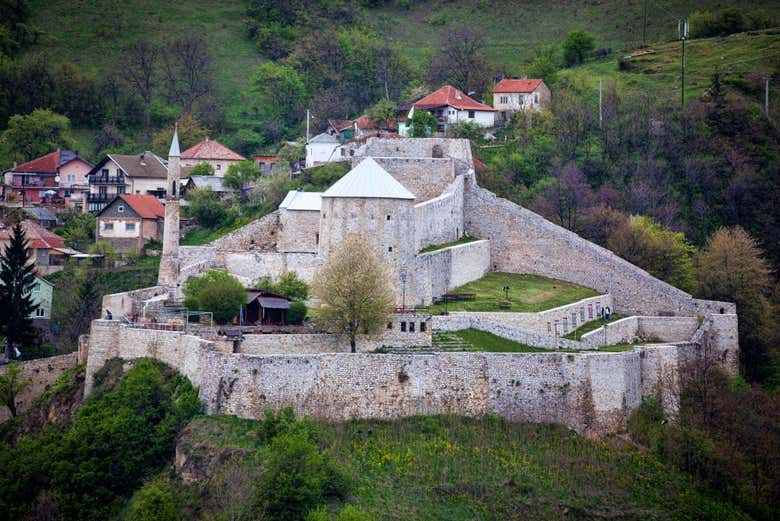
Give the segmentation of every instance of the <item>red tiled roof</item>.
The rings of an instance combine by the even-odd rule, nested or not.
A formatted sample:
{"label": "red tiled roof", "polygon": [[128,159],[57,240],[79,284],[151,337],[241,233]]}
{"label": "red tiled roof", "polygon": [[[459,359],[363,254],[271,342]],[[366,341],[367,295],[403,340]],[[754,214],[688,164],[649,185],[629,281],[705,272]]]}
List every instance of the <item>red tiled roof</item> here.
{"label": "red tiled roof", "polygon": [[143,219],[156,219],[158,216],[164,218],[165,213],[164,207],[156,197],[152,195],[132,195],[124,194],[119,196],[126,203]]}
{"label": "red tiled roof", "polygon": [[56,174],[58,170],[60,151],[58,150],[53,152],[19,165],[11,171],[18,172],[23,172],[46,173]]}
{"label": "red tiled roof", "polygon": [[340,132],[349,128],[353,126],[354,122],[350,120],[329,119],[328,122],[329,126],[335,130],[336,132]]}
{"label": "red tiled roof", "polygon": [[418,101],[413,104],[414,107],[425,109],[431,109],[446,106],[451,106],[457,109],[462,110],[496,111],[496,109],[487,105],[480,103],[454,87],[449,85],[446,85]]}
{"label": "red tiled roof", "polygon": [[267,155],[257,154],[253,156],[253,160],[256,162],[274,162],[277,160],[277,156],[273,155]]}
{"label": "red tiled roof", "polygon": [[493,89],[493,93],[531,93],[542,83],[542,79],[512,79],[504,78]]}
{"label": "red tiled roof", "polygon": [[[21,225],[24,230],[29,247],[35,249],[44,249],[67,248],[63,238],[50,231],[36,223],[30,220],[22,220]],[[13,235],[13,227],[9,226],[0,230],[0,243],[10,240]]]}
{"label": "red tiled roof", "polygon": [[230,160],[241,161],[246,159],[246,158],[228,148],[215,140],[207,139],[181,153],[181,159],[195,159]]}
{"label": "red tiled roof", "polygon": [[370,116],[366,115],[362,115],[355,120],[356,125],[360,129],[371,129],[376,128],[374,121]]}

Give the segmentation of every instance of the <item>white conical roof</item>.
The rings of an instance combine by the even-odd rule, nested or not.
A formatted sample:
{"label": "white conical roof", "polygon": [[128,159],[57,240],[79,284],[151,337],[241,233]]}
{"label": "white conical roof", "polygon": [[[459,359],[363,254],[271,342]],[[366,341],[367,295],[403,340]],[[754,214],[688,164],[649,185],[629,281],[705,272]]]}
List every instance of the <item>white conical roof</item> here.
{"label": "white conical roof", "polygon": [[412,200],[416,197],[385,170],[371,157],[368,157],[335,183],[323,193],[322,197],[374,198],[399,199],[407,199]]}
{"label": "white conical roof", "polygon": [[180,157],[180,149],[178,137],[178,124],[176,124],[171,144],[169,151],[168,157]]}

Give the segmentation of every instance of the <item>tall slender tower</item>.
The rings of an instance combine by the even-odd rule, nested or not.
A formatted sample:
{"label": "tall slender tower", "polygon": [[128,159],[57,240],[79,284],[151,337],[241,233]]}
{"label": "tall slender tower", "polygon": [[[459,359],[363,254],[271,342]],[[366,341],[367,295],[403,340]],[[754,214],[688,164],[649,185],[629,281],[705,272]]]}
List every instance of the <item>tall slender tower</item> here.
{"label": "tall slender tower", "polygon": [[166,194],[165,199],[165,214],[163,236],[163,246],[158,278],[158,285],[173,288],[177,287],[179,271],[179,224],[180,220],[179,209],[180,150],[178,136],[178,125],[177,123],[169,152]]}

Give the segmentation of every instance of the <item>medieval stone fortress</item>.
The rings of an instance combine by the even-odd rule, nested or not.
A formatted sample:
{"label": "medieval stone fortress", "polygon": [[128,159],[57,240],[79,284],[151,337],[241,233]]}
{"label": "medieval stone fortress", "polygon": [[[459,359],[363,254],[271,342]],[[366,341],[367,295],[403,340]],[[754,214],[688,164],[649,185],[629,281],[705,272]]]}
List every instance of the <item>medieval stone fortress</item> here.
{"label": "medieval stone fortress", "polygon": [[[469,140],[437,138],[369,138],[351,156],[351,170],[322,193],[290,191],[276,211],[204,246],[179,246],[179,145],[175,134],[169,156],[163,249],[158,286],[103,297],[103,308],[112,312],[111,320],[95,320],[78,356],[87,361],[86,394],[92,390],[94,373],[110,358],[154,357],[176,368],[198,386],[205,411],[258,419],[266,408],[293,404],[298,413],[333,420],[361,417],[391,418],[420,414],[501,415],[511,421],[557,422],[589,436],[623,430],[627,416],[645,397],[658,397],[669,410],[674,410],[678,373],[685,360],[705,354],[732,372],[737,372],[738,348],[736,307],[729,303],[698,300],[598,246],[477,185]],[[214,268],[226,269],[247,287],[293,272],[308,282],[345,236],[357,232],[364,234],[389,267],[393,277],[396,308],[381,336],[360,338],[355,355],[341,336],[313,330],[288,333],[226,335],[209,328],[183,327],[176,316],[164,313],[165,303],[179,299],[182,285],[190,278]],[[593,289],[595,296],[531,314],[508,311],[429,313],[429,307],[462,286],[492,273],[540,275]],[[536,348],[538,352],[498,353],[438,349],[436,337],[470,328]],[[610,312],[626,316],[571,340],[565,334]],[[633,344],[623,350],[601,349],[618,344]]]}

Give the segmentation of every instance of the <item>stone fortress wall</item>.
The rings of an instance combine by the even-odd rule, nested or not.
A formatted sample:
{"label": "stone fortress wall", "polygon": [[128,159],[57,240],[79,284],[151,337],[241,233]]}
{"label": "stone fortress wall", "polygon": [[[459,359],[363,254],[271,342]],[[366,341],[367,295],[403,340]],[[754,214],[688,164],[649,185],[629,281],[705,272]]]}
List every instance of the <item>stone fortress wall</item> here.
{"label": "stone fortress wall", "polygon": [[[87,367],[86,394],[92,390],[94,374],[110,357],[133,359],[150,355],[176,368],[198,387],[205,411],[211,414],[232,414],[248,418],[260,418],[265,408],[294,405],[298,413],[332,421],[354,418],[395,418],[417,414],[500,415],[512,421],[551,422],[563,424],[585,435],[598,436],[623,430],[628,413],[645,397],[660,396],[670,407],[674,407],[674,383],[680,364],[695,354],[700,347],[689,342],[666,345],[642,346],[626,352],[538,353],[484,353],[462,352],[420,354],[316,353],[327,348],[320,340],[307,344],[307,339],[290,335],[290,344],[274,348],[258,335],[247,342],[245,352],[233,353],[222,350],[213,342],[178,332],[166,332],[132,328],[115,321],[98,320],[93,323]],[[716,332],[709,339],[711,348],[719,354],[728,349],[728,339]],[[727,316],[714,315],[715,322]],[[309,351],[303,352],[302,345],[309,345]],[[275,351],[287,354],[266,354]]]}
{"label": "stone fortress wall", "polygon": [[407,300],[423,306],[431,304],[434,297],[440,296],[466,283],[480,278],[490,271],[490,248],[489,241],[481,240],[449,247],[423,254],[417,255],[415,259],[413,280],[415,285],[414,292],[416,300]]}
{"label": "stone fortress wall", "polygon": [[[78,353],[72,353],[28,361],[18,362],[21,371],[19,377],[29,385],[16,397],[17,413],[22,413],[28,410],[40,396],[50,389],[64,372],[78,364]],[[0,423],[10,419],[10,411],[3,405],[0,409]],[[0,366],[0,374],[5,374],[8,365]]]}
{"label": "stone fortress wall", "polygon": [[459,239],[464,234],[463,193],[463,176],[458,176],[451,184],[447,186],[441,195],[425,201],[414,206],[415,236],[415,253],[430,245],[442,244]]}

